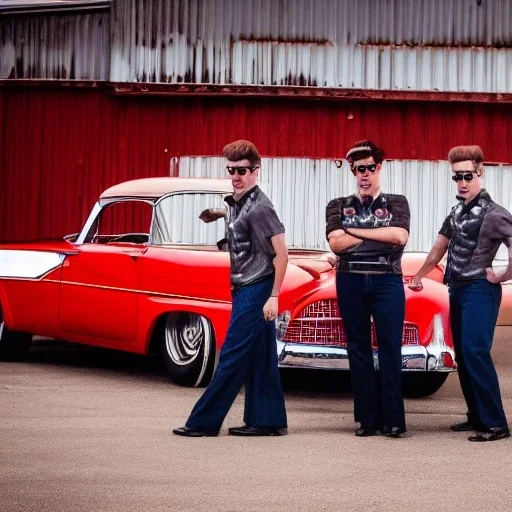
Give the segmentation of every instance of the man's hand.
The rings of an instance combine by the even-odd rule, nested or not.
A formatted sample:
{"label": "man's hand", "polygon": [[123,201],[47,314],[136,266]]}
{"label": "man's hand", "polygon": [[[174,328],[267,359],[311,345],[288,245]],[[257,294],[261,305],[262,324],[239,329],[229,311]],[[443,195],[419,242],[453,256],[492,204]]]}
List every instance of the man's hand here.
{"label": "man's hand", "polygon": [[278,312],[278,301],[277,297],[270,297],[265,304],[263,308],[263,312],[265,320],[270,321],[275,320],[276,317]]}
{"label": "man's hand", "polygon": [[329,262],[332,266],[334,268],[336,268],[338,265],[339,258],[333,253],[331,252],[324,255],[319,259]]}
{"label": "man's hand", "polygon": [[421,283],[421,278],[418,278],[417,275],[415,275],[412,280],[410,284],[408,286],[411,290],[416,291],[421,291],[423,288],[422,281]]}
{"label": "man's hand", "polygon": [[346,251],[346,250],[359,245],[364,241],[347,233],[342,229],[337,229],[330,232],[328,236],[328,241],[330,249],[334,253],[338,253]]}
{"label": "man's hand", "polygon": [[217,209],[209,208],[211,209],[206,209],[202,211],[199,217],[203,222],[208,223],[213,222],[225,216],[225,211],[221,209]]}
{"label": "man's hand", "polygon": [[500,283],[508,280],[512,278],[512,272],[510,272],[508,268],[500,272],[496,272],[491,266],[486,269],[486,277],[488,281],[494,284]]}

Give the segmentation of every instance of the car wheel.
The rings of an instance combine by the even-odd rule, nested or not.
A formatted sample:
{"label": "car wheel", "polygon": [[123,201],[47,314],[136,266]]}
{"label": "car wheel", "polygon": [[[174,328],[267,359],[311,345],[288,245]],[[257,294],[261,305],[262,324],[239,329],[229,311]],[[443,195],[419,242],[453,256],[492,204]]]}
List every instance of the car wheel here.
{"label": "car wheel", "polygon": [[21,332],[11,332],[5,324],[2,317],[0,315],[0,361],[20,361],[26,358],[30,350],[32,339],[32,335]]}
{"label": "car wheel", "polygon": [[192,313],[178,313],[168,315],[164,324],[161,343],[161,350],[166,368],[173,381],[180,385],[198,387],[207,385],[212,378],[215,360],[215,342],[213,332],[209,321],[203,316]]}
{"label": "car wheel", "polygon": [[437,392],[442,386],[446,380],[449,374],[447,373],[403,373],[403,393],[404,397],[413,398],[420,398],[429,396]]}

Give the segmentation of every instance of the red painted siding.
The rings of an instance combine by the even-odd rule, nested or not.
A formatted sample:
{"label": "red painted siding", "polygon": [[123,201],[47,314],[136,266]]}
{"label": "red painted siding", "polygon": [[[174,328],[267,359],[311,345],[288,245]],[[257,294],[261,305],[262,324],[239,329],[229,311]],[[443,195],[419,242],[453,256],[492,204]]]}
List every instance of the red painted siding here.
{"label": "red painted siding", "polygon": [[114,96],[103,90],[42,90],[0,89],[0,240],[58,236],[79,230],[99,192],[113,184],[138,177],[168,175],[170,156],[220,154],[224,144],[237,138],[247,138],[254,141],[263,155],[278,156],[341,157],[355,140],[365,137],[372,138],[386,149],[388,158],[444,159],[452,145],[474,143],[482,145],[488,161],[511,161],[508,143],[512,138],[511,116],[512,105],[457,103],[342,101],[338,102],[304,101],[264,98],[203,98],[155,97],[151,98]]}

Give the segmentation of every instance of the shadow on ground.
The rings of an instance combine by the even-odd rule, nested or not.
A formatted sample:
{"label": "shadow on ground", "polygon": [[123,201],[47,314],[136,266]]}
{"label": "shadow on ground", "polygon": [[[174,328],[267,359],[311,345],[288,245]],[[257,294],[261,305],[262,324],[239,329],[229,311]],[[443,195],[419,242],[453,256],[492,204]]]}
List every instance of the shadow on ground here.
{"label": "shadow on ground", "polygon": [[[42,364],[66,367],[118,373],[138,377],[156,379],[164,382],[169,380],[164,368],[157,356],[145,356],[124,352],[53,340],[39,340],[34,343],[27,362],[34,364]],[[298,369],[281,369],[282,385],[287,394],[299,394],[320,392],[330,394],[350,393],[350,377],[348,372],[339,371],[306,370]]]}

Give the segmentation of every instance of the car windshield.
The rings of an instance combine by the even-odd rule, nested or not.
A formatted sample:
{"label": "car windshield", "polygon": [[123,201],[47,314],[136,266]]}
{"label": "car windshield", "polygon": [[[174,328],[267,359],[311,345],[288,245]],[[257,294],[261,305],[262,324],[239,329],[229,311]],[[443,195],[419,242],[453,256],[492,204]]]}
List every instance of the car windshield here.
{"label": "car windshield", "polygon": [[168,196],[159,201],[155,208],[152,236],[153,243],[158,245],[165,244],[191,244],[214,245],[225,236],[225,224],[223,217],[214,222],[206,223],[198,218],[203,210],[211,208],[220,209],[225,209],[224,194],[218,193],[181,193]]}

